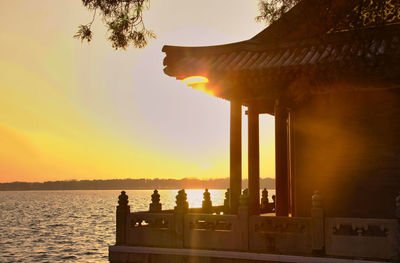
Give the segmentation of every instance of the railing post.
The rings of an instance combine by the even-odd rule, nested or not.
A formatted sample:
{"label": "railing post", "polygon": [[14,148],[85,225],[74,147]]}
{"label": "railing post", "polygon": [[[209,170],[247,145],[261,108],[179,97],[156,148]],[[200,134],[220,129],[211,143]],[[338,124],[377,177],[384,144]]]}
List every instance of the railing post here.
{"label": "railing post", "polygon": [[273,201],[272,206],[273,212],[277,213],[276,212],[276,195],[272,195],[272,197],[271,197]]}
{"label": "railing post", "polygon": [[208,214],[212,212],[212,203],[209,191],[207,190],[209,189],[205,189],[205,192],[203,194],[202,209],[202,213],[206,213]]}
{"label": "railing post", "polygon": [[162,209],[162,204],[160,202],[160,195],[158,194],[158,190],[154,190],[153,194],[151,195],[152,203],[150,203],[149,207],[149,211],[152,212],[160,212]]}
{"label": "railing post", "polygon": [[223,213],[225,214],[229,214],[230,210],[230,190],[229,187],[225,193],[224,205],[223,209]]}
{"label": "railing post", "polygon": [[261,213],[270,212],[269,209],[269,205],[268,192],[266,188],[264,188],[262,192],[261,205],[260,204]]}
{"label": "railing post", "polygon": [[125,191],[122,191],[118,198],[118,204],[116,212],[116,245],[121,245],[126,244],[127,222],[127,217],[130,212],[130,207],[128,204],[128,196],[127,196]]}
{"label": "railing post", "polygon": [[312,207],[311,211],[312,223],[312,247],[313,253],[319,255],[324,254],[324,247],[325,243],[324,236],[325,235],[324,230],[324,210],[322,204],[322,198],[319,192],[320,191],[315,191],[312,197]]}
{"label": "railing post", "polygon": [[248,195],[248,189],[243,189],[243,193],[240,197],[239,201],[238,216],[240,228],[240,246],[241,250],[246,251],[248,251],[249,247],[249,213],[248,202],[249,204]]}
{"label": "railing post", "polygon": [[188,212],[188,208],[187,195],[184,189],[178,191],[178,193],[176,197],[176,205],[174,209],[175,215],[175,223],[176,247],[180,248],[184,247],[184,224],[185,214]]}

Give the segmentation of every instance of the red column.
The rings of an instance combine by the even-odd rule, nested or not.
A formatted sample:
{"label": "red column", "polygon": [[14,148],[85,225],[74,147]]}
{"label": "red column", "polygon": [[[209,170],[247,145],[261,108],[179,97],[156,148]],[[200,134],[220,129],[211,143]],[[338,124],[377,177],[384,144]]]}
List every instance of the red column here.
{"label": "red column", "polygon": [[242,168],[241,135],[241,115],[242,117],[241,103],[233,99],[230,103],[230,208],[231,214],[236,214],[239,203],[239,199],[241,192],[242,173]]}
{"label": "red column", "polygon": [[249,214],[254,215],[260,214],[260,198],[259,193],[260,189],[259,166],[259,114],[255,110],[253,105],[249,105],[248,112],[248,178],[249,200]]}
{"label": "red column", "polygon": [[289,188],[288,165],[288,146],[287,119],[287,113],[286,108],[279,104],[278,99],[275,105],[275,153],[276,171],[275,175],[276,185],[276,216],[288,216],[289,208]]}

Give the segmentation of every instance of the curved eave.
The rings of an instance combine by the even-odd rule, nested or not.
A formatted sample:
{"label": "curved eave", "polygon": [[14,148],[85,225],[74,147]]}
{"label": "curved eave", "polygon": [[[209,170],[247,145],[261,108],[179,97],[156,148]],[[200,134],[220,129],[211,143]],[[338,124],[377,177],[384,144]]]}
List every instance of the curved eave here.
{"label": "curved eave", "polygon": [[180,79],[192,75],[204,75],[208,77],[211,73],[218,73],[219,76],[233,74],[237,76],[273,72],[291,72],[299,70],[307,70],[311,67],[324,68],[334,66],[338,64],[361,67],[372,67],[376,60],[384,60],[386,64],[393,64],[393,58],[399,56],[400,44],[400,24],[394,24],[379,28],[368,28],[361,30],[340,32],[329,34],[315,38],[283,43],[274,47],[267,47],[259,44],[257,49],[254,48],[255,42],[242,42],[219,46],[207,47],[176,47],[168,46],[167,51],[180,52],[181,55],[167,53],[164,63],[164,71],[167,75],[176,77]]}
{"label": "curved eave", "polygon": [[[181,79],[196,75],[206,76],[215,86],[210,86],[211,91],[215,87],[220,87],[212,94],[217,97],[229,100],[234,96],[240,96],[244,104],[254,98],[265,99],[270,99],[278,93],[285,93],[292,81],[305,76],[319,77],[322,82],[338,78],[355,78],[359,81],[375,78],[387,82],[398,81],[400,53],[400,24],[387,25],[383,27],[367,28],[327,33],[326,28],[318,27],[312,30],[312,35],[304,32],[314,20],[302,19],[307,21],[302,24],[290,23],[286,21],[297,21],[293,17],[299,17],[301,6],[297,6],[287,13],[287,18],[279,20],[251,39],[244,41],[221,45],[196,47],[173,46],[167,45],[161,50],[167,54],[163,62],[165,75]],[[339,8],[344,8],[354,4],[354,0],[334,0]],[[309,5],[317,1],[326,2],[326,0],[302,0]],[[275,28],[287,28],[280,31]]]}
{"label": "curved eave", "polygon": [[246,40],[244,41],[235,42],[221,45],[201,46],[181,46],[163,45],[162,51],[168,55],[181,56],[194,56],[209,55],[227,52],[231,52],[237,50],[239,50],[247,46],[253,42],[256,43],[256,40]]}
{"label": "curved eave", "polygon": [[[189,57],[200,59],[209,56],[213,56],[244,51],[264,51],[269,49],[280,48],[303,39],[308,39],[323,35],[327,32],[329,25],[326,24],[326,19],[324,15],[328,9],[335,11],[336,14],[347,14],[346,10],[350,10],[360,0],[302,0],[278,20],[256,35],[248,40],[221,45],[194,47],[165,45],[161,50],[167,54],[163,61],[164,69],[165,74],[175,77],[179,79],[192,75],[200,74],[202,69],[194,65],[192,70],[185,65],[185,71],[188,71],[186,75],[181,72],[176,70],[181,62],[182,58]],[[337,15],[330,23],[336,23],[336,21],[341,19],[341,15]],[[304,16],[304,14],[320,14],[316,15]]]}

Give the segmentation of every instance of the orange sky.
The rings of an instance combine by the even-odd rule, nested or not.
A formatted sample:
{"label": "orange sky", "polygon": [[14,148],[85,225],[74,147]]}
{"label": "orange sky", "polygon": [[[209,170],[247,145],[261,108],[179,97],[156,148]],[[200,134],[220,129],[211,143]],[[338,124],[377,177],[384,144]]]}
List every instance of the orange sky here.
{"label": "orange sky", "polygon": [[[20,0],[0,2],[0,87],[0,182],[83,179],[142,178],[178,178],[189,177],[208,178],[229,176],[229,103],[185,86],[181,82],[162,74],[163,44],[178,45],[210,45],[245,40],[262,30],[263,25],[253,22],[257,12],[257,0],[196,1],[186,0],[152,0],[150,10],[145,13],[145,24],[159,36],[146,48],[141,50],[130,48],[126,51],[114,51],[105,37],[105,31],[99,18],[95,23],[95,35],[92,43],[88,45],[72,38],[79,24],[89,22],[91,15],[81,5],[81,1],[61,0]],[[260,119],[261,151],[261,177],[272,177],[274,173],[273,140],[274,135],[272,118],[264,115]],[[243,115],[244,178],[247,174],[246,157],[246,133],[247,117]]]}

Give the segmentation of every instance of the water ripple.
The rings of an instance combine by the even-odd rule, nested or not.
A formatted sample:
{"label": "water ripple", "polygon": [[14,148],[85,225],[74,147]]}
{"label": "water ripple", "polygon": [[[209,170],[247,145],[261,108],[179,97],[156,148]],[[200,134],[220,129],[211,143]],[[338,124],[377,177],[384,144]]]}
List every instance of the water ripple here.
{"label": "water ripple", "polygon": [[[108,262],[108,246],[115,242],[115,212],[119,191],[111,190],[106,191],[100,190],[96,191],[52,191],[0,192],[0,262],[95,262]],[[150,202],[152,191],[148,190],[132,190],[127,192],[130,201],[131,211],[142,211],[147,210]],[[176,190],[159,190],[164,209],[173,209],[175,201]],[[188,195],[190,207],[200,207],[203,190],[189,190]],[[224,195],[224,190],[210,190],[215,205],[222,204]]]}

